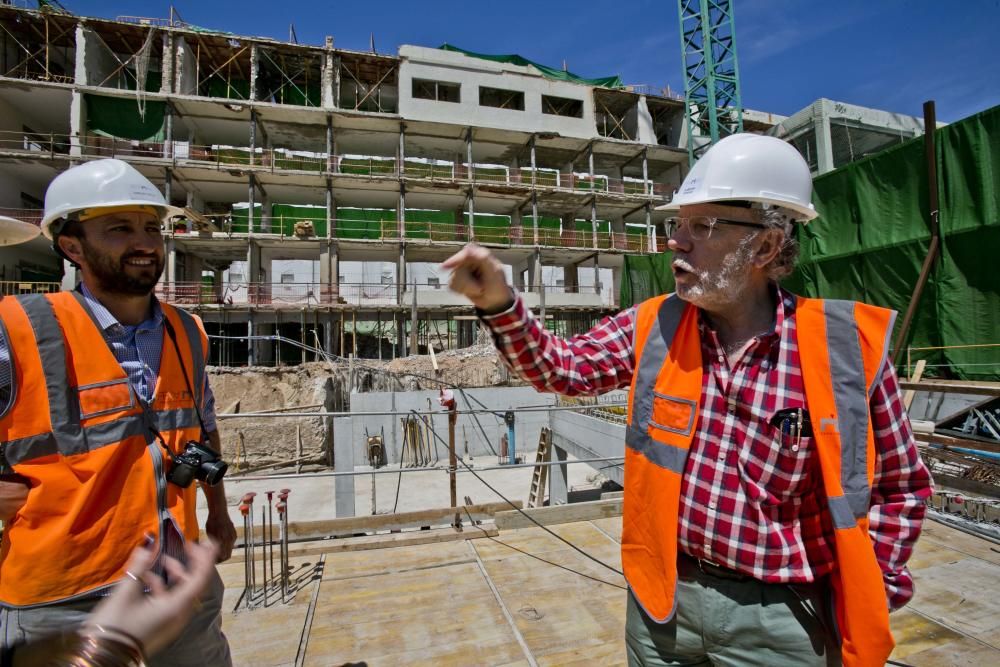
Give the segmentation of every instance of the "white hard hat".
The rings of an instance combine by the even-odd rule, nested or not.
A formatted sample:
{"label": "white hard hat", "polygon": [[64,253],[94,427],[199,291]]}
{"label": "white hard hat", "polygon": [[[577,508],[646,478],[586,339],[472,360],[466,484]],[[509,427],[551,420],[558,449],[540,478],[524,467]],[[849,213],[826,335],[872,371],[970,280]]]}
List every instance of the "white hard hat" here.
{"label": "white hard hat", "polygon": [[6,216],[0,216],[0,246],[8,246],[23,243],[31,240],[35,238],[40,234],[40,230],[39,226],[34,224]]}
{"label": "white hard hat", "polygon": [[182,210],[168,205],[160,191],[144,176],[128,163],[115,159],[103,159],[93,161],[68,169],[53,180],[46,191],[44,213],[40,229],[49,240],[54,238],[52,226],[56,222],[55,233],[59,231],[62,221],[90,209],[100,209],[124,207],[152,207],[161,219],[183,214]]}
{"label": "white hard hat", "polygon": [[770,205],[784,209],[793,219],[807,222],[818,216],[811,201],[812,177],[807,163],[793,146],[775,137],[742,133],[725,137],[712,146],[692,168],[669,204],[658,206],[658,210],[677,211],[681,206],[714,202],[747,201]]}

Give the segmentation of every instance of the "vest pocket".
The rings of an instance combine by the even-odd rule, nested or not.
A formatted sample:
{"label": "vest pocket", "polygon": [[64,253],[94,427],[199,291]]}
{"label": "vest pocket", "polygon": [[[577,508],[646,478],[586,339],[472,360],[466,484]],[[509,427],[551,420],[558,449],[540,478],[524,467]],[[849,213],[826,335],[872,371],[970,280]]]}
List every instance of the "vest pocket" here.
{"label": "vest pocket", "polygon": [[130,382],[127,378],[78,387],[78,395],[80,406],[80,416],[81,420],[95,417],[119,411],[127,410],[135,406],[135,399]]}
{"label": "vest pocket", "polygon": [[649,423],[650,431],[654,429],[684,436],[688,436],[692,434],[696,420],[697,402],[690,400],[653,392],[651,416]]}

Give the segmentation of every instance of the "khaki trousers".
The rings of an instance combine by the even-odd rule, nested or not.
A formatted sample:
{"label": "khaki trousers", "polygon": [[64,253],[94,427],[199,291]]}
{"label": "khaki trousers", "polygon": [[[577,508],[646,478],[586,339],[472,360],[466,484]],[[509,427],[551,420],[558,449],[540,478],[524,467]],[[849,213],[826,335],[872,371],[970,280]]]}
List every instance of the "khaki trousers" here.
{"label": "khaki trousers", "polygon": [[629,667],[679,666],[698,667],[744,667],[754,665],[770,667],[829,667],[841,665],[840,651],[829,631],[827,586],[820,584],[793,587],[781,584],[767,584],[754,579],[735,581],[702,572],[692,560],[683,557],[679,563],[676,613],[668,623],[658,624],[647,615],[629,590],[626,620],[626,644]]}

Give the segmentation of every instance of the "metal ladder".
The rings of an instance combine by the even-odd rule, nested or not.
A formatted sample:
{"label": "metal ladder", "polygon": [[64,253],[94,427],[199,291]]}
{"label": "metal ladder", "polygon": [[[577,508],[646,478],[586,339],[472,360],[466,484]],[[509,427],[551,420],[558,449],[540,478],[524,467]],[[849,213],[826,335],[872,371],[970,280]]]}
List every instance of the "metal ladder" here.
{"label": "metal ladder", "polygon": [[550,458],[551,432],[549,428],[543,427],[540,433],[538,447],[536,453],[536,459],[527,506],[528,508],[539,507],[544,500],[545,490],[548,473],[548,465],[540,465],[547,462]]}

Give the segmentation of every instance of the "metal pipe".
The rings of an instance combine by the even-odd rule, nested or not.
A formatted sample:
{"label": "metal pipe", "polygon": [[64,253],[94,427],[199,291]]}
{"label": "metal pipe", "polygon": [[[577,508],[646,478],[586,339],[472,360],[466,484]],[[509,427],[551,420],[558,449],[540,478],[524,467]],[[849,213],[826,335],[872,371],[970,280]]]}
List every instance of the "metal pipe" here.
{"label": "metal pipe", "polygon": [[[216,415],[216,419],[299,417],[356,417],[379,416],[404,416],[413,414],[440,415],[443,411],[426,411],[414,410],[400,411],[387,411],[328,412],[324,411],[308,412],[267,412],[245,413],[225,413]],[[627,403],[602,403],[591,405],[567,406],[541,406],[518,408],[515,412],[537,412],[580,411],[616,407],[627,407]],[[471,409],[463,412],[463,414],[491,414],[495,415],[502,412],[501,410],[485,409]]]}
{"label": "metal pipe", "polygon": [[[395,469],[386,468],[375,470],[347,471],[331,471],[296,474],[292,473],[286,474],[267,475],[227,476],[227,479],[235,481],[266,481],[278,479],[295,479],[321,477],[354,476],[372,474],[390,474],[443,471],[448,471],[448,468],[431,466],[430,467]],[[476,467],[474,471],[495,470],[508,470],[514,468],[542,466],[564,465],[580,463],[586,463],[622,461],[625,456],[603,457],[569,460],[558,462],[523,463],[510,465]],[[458,467],[455,472],[468,472],[468,470]]]}
{"label": "metal pipe", "polygon": [[938,185],[937,180],[937,164],[935,140],[936,128],[936,118],[935,103],[931,100],[923,104],[925,131],[925,157],[928,192],[929,225],[931,233],[930,245],[893,347],[893,355],[897,354],[905,342],[908,333],[923,291],[938,254],[940,242]]}
{"label": "metal pipe", "polygon": [[[457,421],[457,401],[451,400],[449,404],[448,433],[449,455],[449,482],[451,507],[457,508],[457,479],[455,474],[457,465],[455,442],[455,428]],[[460,524],[460,514],[456,511],[454,523],[456,527]]]}

